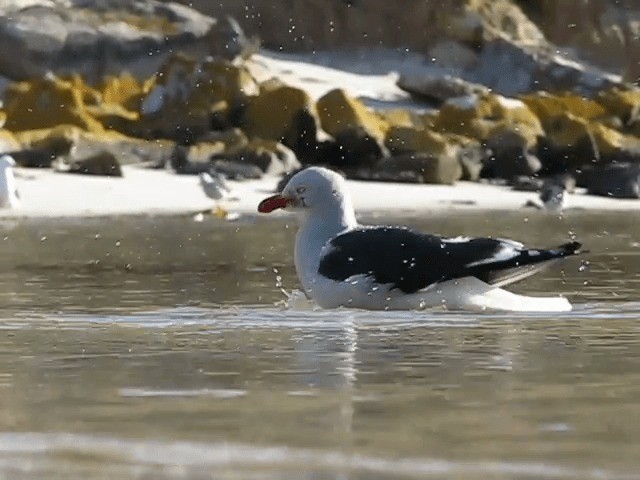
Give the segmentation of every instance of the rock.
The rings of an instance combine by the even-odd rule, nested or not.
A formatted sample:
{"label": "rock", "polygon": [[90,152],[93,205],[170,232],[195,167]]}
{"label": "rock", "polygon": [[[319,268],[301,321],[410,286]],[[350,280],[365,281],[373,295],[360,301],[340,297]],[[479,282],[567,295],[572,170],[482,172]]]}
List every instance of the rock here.
{"label": "rock", "polygon": [[238,180],[261,179],[264,173],[258,166],[251,164],[244,163],[243,161],[218,159],[211,162],[211,168],[231,180]]}
{"label": "rock", "polygon": [[177,173],[190,174],[199,173],[208,171],[212,157],[223,153],[226,147],[224,143],[220,142],[199,142],[191,146],[176,145],[171,156],[171,166]]}
{"label": "rock", "polygon": [[25,168],[50,168],[55,158],[47,151],[31,149],[24,149],[22,150],[12,152],[11,154],[18,166]]}
{"label": "rock", "polygon": [[406,154],[394,156],[383,160],[376,166],[376,170],[382,176],[399,179],[416,177],[422,183],[447,184],[453,184],[462,178],[462,168],[458,159],[453,152],[451,156],[443,155],[436,155],[425,153]]}
{"label": "rock", "polygon": [[511,182],[512,190],[518,191],[533,192],[539,192],[543,185],[543,179],[537,177],[533,177],[525,175],[521,176],[517,176],[512,178]]}
{"label": "rock", "polygon": [[538,136],[543,135],[544,131],[536,115],[521,100],[505,98],[499,95],[490,94],[486,96],[473,95],[466,97],[460,97],[446,101],[433,121],[434,129],[439,132],[444,132],[462,135],[482,141],[486,141],[490,136],[495,135],[496,129],[526,132],[528,144],[536,145]]}
{"label": "rock", "polygon": [[568,113],[576,117],[587,119],[597,119],[604,118],[607,113],[606,109],[598,102],[573,93],[551,94],[543,91],[520,96],[520,98],[543,123],[547,120]]}
{"label": "rock", "polygon": [[530,176],[540,171],[542,167],[541,161],[533,154],[521,148],[504,146],[493,152],[489,159],[485,164],[482,174],[483,177],[494,178],[500,178],[508,180],[518,176]]}
{"label": "rock", "polygon": [[96,89],[100,94],[102,102],[107,104],[118,105],[131,112],[140,112],[144,98],[148,95],[155,85],[156,81],[155,77],[151,77],[145,81],[140,81],[127,72],[116,75],[111,75],[104,78]]}
{"label": "rock", "polygon": [[117,158],[113,153],[106,151],[100,151],[94,155],[71,164],[68,173],[75,173],[119,177],[124,176]]}
{"label": "rock", "polygon": [[260,94],[249,99],[247,103],[247,107],[242,125],[248,135],[281,142],[285,145],[297,152],[305,152],[314,147],[318,140],[318,131],[320,127],[320,122],[314,102],[307,93],[300,89],[284,85],[275,85],[271,86],[263,84],[260,90]]}
{"label": "rock", "polygon": [[627,79],[632,82],[640,77],[640,53],[637,47],[638,19],[640,15],[640,6],[636,0],[563,0],[559,2],[548,1],[533,4],[526,2],[522,3],[533,7],[532,14],[548,38],[555,43],[580,52],[581,56],[610,70],[624,72]]}
{"label": "rock", "polygon": [[388,149],[395,154],[422,152],[439,154],[448,148],[448,142],[445,136],[439,133],[424,128],[404,127],[391,127],[387,133],[385,143]]}
{"label": "rock", "polygon": [[340,167],[345,165],[350,166],[370,165],[380,159],[388,155],[384,142],[388,124],[379,116],[370,110],[360,101],[351,97],[344,90],[336,89],[331,91],[318,100],[317,108],[323,130],[335,137],[340,153],[327,163]]}
{"label": "rock", "polygon": [[100,132],[104,131],[103,125],[87,111],[87,104],[96,102],[99,98],[99,93],[86,88],[79,78],[71,79],[63,79],[50,75],[44,78],[13,84],[6,93],[5,110],[7,114],[6,128],[13,131],[31,130],[56,127],[61,124],[73,125],[87,131]]}
{"label": "rock", "polygon": [[31,149],[43,151],[53,159],[70,154],[72,150],[76,147],[82,135],[81,130],[77,127],[66,125],[61,125],[44,132],[44,137],[39,137],[38,133],[32,131],[32,135],[20,135],[23,142],[29,138],[28,145]]}
{"label": "rock", "polygon": [[[450,71],[454,71],[458,69],[469,70],[476,68],[479,58],[477,50],[471,47],[469,42],[452,39],[445,39],[438,42],[428,50],[428,56],[434,65],[440,68]],[[455,80],[458,77],[450,77]],[[412,76],[408,78],[418,78]],[[468,92],[469,94],[478,92]],[[399,82],[400,89],[402,88]]]}
{"label": "rock", "polygon": [[226,149],[238,149],[246,147],[249,141],[245,133],[237,127],[222,131],[211,131],[198,138],[198,142],[216,143],[221,142],[224,144]]}
{"label": "rock", "polygon": [[[258,36],[247,37],[237,21],[228,14],[217,19],[214,27],[210,29],[209,33],[206,38],[208,45],[208,54],[230,60],[237,58],[247,59],[259,51],[260,45],[260,40]],[[219,15],[219,10],[215,15]]]}
{"label": "rock", "polygon": [[17,151],[21,148],[20,144],[12,132],[8,131],[9,130],[0,129],[0,154],[9,153]]}
{"label": "rock", "polygon": [[344,90],[338,89],[334,89],[326,94],[317,101],[317,108],[323,129],[328,133],[334,137],[345,130],[361,128],[369,135],[379,140],[383,140],[388,126],[385,121],[378,116],[361,102],[347,94]]}
{"label": "rock", "polygon": [[0,35],[5,53],[0,56],[0,73],[17,80],[42,76],[49,70],[59,74],[80,73],[92,82],[97,82],[105,75],[128,71],[138,78],[146,78],[152,75],[173,51],[184,51],[200,57],[210,54],[222,54],[231,58],[238,50],[238,25],[229,30],[229,21],[219,22],[188,7],[174,3],[149,0],[105,0],[94,2],[84,0],[50,1],[33,1],[37,5],[30,8],[15,2],[5,2],[4,11],[0,18]]}
{"label": "rock", "polygon": [[509,179],[519,176],[529,176],[534,174],[541,170],[542,164],[540,160],[532,153],[529,150],[531,142],[522,131],[518,131],[506,129],[495,129],[487,140],[486,146],[492,153],[487,160],[483,172],[483,176],[487,177]]}
{"label": "rock", "polygon": [[608,113],[620,119],[622,124],[622,128],[629,127],[640,124],[640,88],[636,88],[623,90],[618,88],[600,92],[597,97],[598,103],[602,105]]}
{"label": "rock", "polygon": [[258,139],[251,139],[246,147],[230,150],[213,156],[211,159],[214,163],[221,160],[228,162],[253,165],[259,168],[262,174],[273,175],[279,175],[292,170],[300,168],[301,166],[294,152],[285,146],[275,141]]}
{"label": "rock", "polygon": [[181,143],[191,143],[211,129],[227,129],[238,125],[249,96],[259,94],[259,86],[245,67],[233,65],[230,61],[211,59],[199,62],[185,55],[173,55],[158,73],[155,85],[144,99],[141,105],[142,121],[136,136],[156,138],[161,137],[174,139]]}
{"label": "rock", "polygon": [[466,81],[460,78],[449,75],[434,75],[425,76],[401,75],[397,83],[398,87],[408,92],[412,95],[418,98],[434,104],[439,105],[452,98],[476,95],[484,96],[489,94],[489,89],[482,85]]}
{"label": "rock", "polygon": [[[504,37],[498,37],[483,43],[477,70],[469,73],[467,79],[485,85],[498,93],[508,96],[539,90],[561,91],[565,90],[591,96],[601,90],[621,85],[622,81],[621,77],[587,65],[574,58],[568,58],[558,53],[556,48],[550,45],[542,46],[534,46],[523,44],[517,44]],[[503,72],[510,72],[506,76]]]}
{"label": "rock", "polygon": [[424,123],[420,114],[408,109],[398,108],[391,109],[383,110],[377,112],[378,116],[391,127],[414,127],[412,128],[424,127]]}
{"label": "rock", "polygon": [[595,163],[608,163],[612,161],[640,161],[640,140],[635,137],[623,134],[600,123],[575,116],[569,113],[565,113],[549,119],[545,123],[546,136],[539,150],[539,154],[547,172],[552,173],[557,173]]}
{"label": "rock", "polygon": [[613,164],[596,167],[591,174],[587,189],[589,194],[618,198],[631,198],[635,199],[640,198],[640,164],[620,163],[622,164]]}

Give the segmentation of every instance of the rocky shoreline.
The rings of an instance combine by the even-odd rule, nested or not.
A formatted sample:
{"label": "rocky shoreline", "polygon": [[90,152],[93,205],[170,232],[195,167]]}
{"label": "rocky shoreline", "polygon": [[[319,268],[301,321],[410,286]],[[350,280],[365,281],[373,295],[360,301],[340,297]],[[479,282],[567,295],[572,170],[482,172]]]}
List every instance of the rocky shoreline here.
{"label": "rocky shoreline", "polygon": [[[280,176],[308,165],[328,165],[354,180],[453,185],[461,181],[492,183],[504,188],[539,190],[545,180],[562,178],[563,188],[597,196],[625,199],[640,199],[640,89],[619,76],[557,52],[537,26],[513,3],[499,11],[479,1],[458,2],[467,16],[465,22],[442,19],[452,31],[431,46],[430,55],[378,49],[290,55],[265,51],[259,53],[256,38],[243,32],[240,21],[213,18],[183,5],[150,0],[89,2],[78,0],[7,2],[4,20],[0,21],[0,42],[12,47],[0,56],[0,75],[12,77],[4,83],[0,113],[0,154],[10,154],[22,169],[50,169],[58,175],[74,173],[126,178],[131,171],[126,165],[173,172],[178,177],[212,170],[234,181],[268,179],[274,186]],[[498,28],[509,20],[517,22],[518,29]]]}

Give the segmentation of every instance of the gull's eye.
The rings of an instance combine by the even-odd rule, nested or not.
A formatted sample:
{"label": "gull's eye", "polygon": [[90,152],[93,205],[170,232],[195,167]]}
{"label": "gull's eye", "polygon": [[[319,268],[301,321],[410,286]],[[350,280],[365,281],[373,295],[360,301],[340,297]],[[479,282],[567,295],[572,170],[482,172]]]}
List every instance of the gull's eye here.
{"label": "gull's eye", "polygon": [[299,194],[303,194],[306,190],[306,187],[302,186],[300,186],[296,188],[296,192]]}

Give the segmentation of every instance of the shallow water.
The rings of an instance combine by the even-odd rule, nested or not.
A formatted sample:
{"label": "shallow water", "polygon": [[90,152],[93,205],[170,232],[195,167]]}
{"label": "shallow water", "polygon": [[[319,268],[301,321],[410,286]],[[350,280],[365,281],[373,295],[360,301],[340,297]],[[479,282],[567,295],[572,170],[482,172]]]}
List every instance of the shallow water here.
{"label": "shallow water", "polygon": [[533,294],[563,293],[571,298],[576,310],[564,315],[469,314],[434,311],[420,313],[298,310],[284,308],[282,289],[298,287],[290,263],[294,224],[248,220],[235,224],[181,219],[3,222],[0,292],[0,479],[199,479],[391,479],[418,478],[441,479],[640,479],[640,231],[630,215],[573,215],[560,219],[533,214],[475,214],[405,220],[421,228],[448,234],[490,234],[521,239],[538,246],[561,243],[575,234],[592,252],[520,284],[516,290]]}

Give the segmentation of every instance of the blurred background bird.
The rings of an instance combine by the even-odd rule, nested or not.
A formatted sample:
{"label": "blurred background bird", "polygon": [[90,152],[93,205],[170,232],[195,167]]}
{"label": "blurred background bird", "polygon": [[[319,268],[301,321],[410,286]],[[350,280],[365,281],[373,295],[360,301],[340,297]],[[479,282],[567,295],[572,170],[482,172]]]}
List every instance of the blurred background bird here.
{"label": "blurred background bird", "polygon": [[13,170],[16,165],[15,159],[8,155],[2,155],[0,158],[0,208],[16,208],[19,204],[19,195]]}
{"label": "blurred background bird", "polygon": [[[201,172],[199,175],[200,184],[206,196],[211,199],[217,202],[228,198],[231,190],[225,178],[218,172],[213,171],[211,172]],[[226,218],[228,215],[228,211],[222,206],[217,203],[216,204],[212,211],[218,218]]]}
{"label": "blurred background bird", "polygon": [[539,198],[542,204],[543,209],[550,213],[561,214],[565,205],[566,185],[557,178],[553,177],[545,181],[540,189]]}

